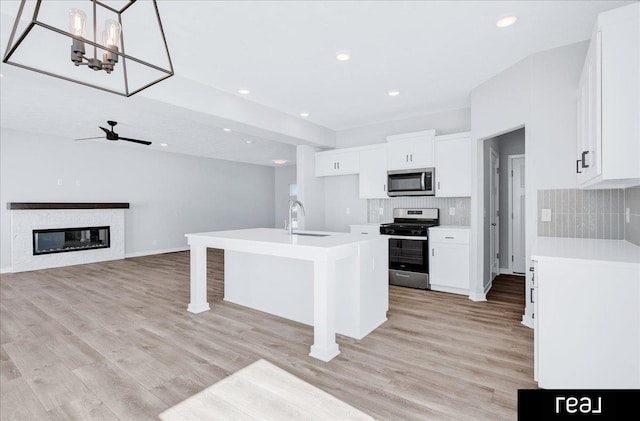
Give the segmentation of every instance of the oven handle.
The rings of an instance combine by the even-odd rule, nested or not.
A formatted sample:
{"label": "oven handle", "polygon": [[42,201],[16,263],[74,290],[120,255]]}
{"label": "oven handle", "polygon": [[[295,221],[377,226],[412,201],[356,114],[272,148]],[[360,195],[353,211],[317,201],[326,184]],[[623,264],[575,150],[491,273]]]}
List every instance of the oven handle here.
{"label": "oven handle", "polygon": [[411,277],[408,275],[403,274],[395,272],[394,275],[398,277],[402,277],[409,278]]}
{"label": "oven handle", "polygon": [[[427,241],[428,237],[424,236],[409,236],[389,235],[385,235],[390,239],[401,239],[410,240],[423,241]],[[384,235],[386,234],[382,234],[380,235]]]}

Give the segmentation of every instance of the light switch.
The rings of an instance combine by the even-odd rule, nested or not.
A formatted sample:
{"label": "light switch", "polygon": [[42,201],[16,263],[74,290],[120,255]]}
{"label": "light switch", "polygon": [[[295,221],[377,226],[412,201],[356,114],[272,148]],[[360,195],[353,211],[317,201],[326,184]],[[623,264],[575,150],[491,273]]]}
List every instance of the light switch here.
{"label": "light switch", "polygon": [[350,208],[347,207],[345,213],[346,211],[346,215],[350,215],[351,211],[350,213]]}
{"label": "light switch", "polygon": [[384,215],[384,209],[385,208],[381,207],[379,209],[379,215],[382,215],[380,216]]}
{"label": "light switch", "polygon": [[455,214],[456,208],[454,207],[450,207],[449,210],[449,214],[450,216],[454,216]]}
{"label": "light switch", "polygon": [[541,212],[541,221],[544,222],[550,222],[551,220],[551,209],[542,209]]}

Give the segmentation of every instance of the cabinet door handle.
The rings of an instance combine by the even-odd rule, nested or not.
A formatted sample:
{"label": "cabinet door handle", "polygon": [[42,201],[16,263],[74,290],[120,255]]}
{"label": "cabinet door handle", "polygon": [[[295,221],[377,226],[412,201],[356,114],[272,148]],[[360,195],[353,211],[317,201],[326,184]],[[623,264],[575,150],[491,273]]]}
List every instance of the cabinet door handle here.
{"label": "cabinet door handle", "polygon": [[412,162],[413,161],[412,156],[412,154],[408,155],[410,156],[410,161]]}
{"label": "cabinet door handle", "polygon": [[583,172],[580,170],[581,166],[582,165],[580,165],[582,161],[583,160],[579,159],[577,160],[576,161],[576,173],[580,174]]}
{"label": "cabinet door handle", "polygon": [[437,185],[438,190],[440,190],[440,182],[438,182]]}
{"label": "cabinet door handle", "polygon": [[452,236],[445,236],[445,239],[454,239],[454,237]]}
{"label": "cabinet door handle", "polygon": [[534,290],[533,286],[531,289],[530,287],[530,303],[534,303],[533,294]]}
{"label": "cabinet door handle", "polygon": [[432,256],[434,256],[434,250],[436,249],[432,248]]}
{"label": "cabinet door handle", "polygon": [[386,184],[383,184],[383,191],[387,192],[386,191]]}
{"label": "cabinet door handle", "polygon": [[589,153],[589,151],[583,151],[582,154],[581,159],[582,163],[581,164],[582,168],[589,168],[589,164],[586,163],[587,156]]}

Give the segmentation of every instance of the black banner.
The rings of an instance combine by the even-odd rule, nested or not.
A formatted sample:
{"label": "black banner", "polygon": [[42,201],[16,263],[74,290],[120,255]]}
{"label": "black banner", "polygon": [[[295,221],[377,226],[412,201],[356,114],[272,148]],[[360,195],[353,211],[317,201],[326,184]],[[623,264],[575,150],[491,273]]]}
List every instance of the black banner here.
{"label": "black banner", "polygon": [[614,389],[599,390],[593,389],[519,389],[518,394],[518,421],[563,420],[613,420],[617,421],[640,420],[640,390]]}

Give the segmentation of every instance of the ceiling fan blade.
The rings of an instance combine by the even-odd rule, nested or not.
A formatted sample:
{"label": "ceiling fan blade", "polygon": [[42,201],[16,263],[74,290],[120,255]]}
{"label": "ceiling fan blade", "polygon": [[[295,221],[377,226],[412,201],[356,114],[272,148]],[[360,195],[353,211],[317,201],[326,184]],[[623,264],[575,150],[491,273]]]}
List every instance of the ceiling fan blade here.
{"label": "ceiling fan blade", "polygon": [[103,127],[99,126],[100,129],[104,131],[104,132],[108,134],[109,133],[111,133],[111,130],[107,129]]}
{"label": "ceiling fan blade", "polygon": [[98,137],[90,137],[74,139],[74,140],[79,141],[77,140],[82,140],[99,139],[104,139],[103,135]]}
{"label": "ceiling fan blade", "polygon": [[149,141],[147,141],[134,139],[123,137],[119,137],[119,140],[123,140],[137,143],[146,145],[150,145],[153,143]]}

